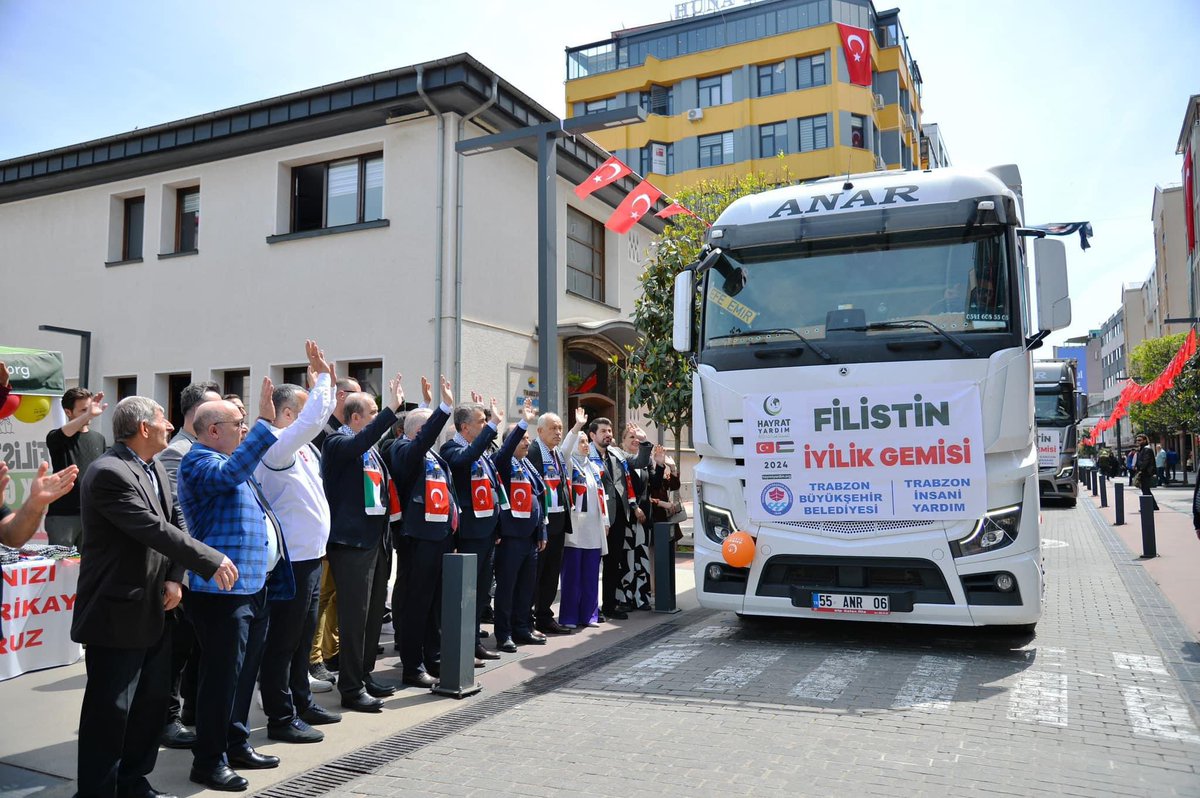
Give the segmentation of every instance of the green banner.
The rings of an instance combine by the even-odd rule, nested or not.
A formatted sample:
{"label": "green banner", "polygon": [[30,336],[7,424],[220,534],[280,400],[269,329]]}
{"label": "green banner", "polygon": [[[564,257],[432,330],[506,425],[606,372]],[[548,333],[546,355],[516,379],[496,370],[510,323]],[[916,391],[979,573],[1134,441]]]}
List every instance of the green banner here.
{"label": "green banner", "polygon": [[59,396],[65,391],[63,361],[61,352],[0,346],[0,360],[6,364],[13,393],[23,395],[46,395]]}

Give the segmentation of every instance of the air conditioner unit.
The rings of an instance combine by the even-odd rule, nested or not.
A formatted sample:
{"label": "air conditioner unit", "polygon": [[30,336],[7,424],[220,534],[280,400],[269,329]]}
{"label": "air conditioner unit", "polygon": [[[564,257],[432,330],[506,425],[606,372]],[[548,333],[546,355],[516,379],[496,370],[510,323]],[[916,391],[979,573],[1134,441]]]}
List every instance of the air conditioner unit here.
{"label": "air conditioner unit", "polygon": [[876,155],[875,160],[875,167],[877,171],[881,171],[886,170],[887,166],[885,162],[882,157]]}
{"label": "air conditioner unit", "polygon": [[704,112],[702,108],[693,108],[687,110],[686,116],[689,121],[697,121],[703,119],[704,115]]}
{"label": "air conditioner unit", "polygon": [[873,94],[873,104],[875,110],[882,110],[885,106],[885,102],[882,94]]}

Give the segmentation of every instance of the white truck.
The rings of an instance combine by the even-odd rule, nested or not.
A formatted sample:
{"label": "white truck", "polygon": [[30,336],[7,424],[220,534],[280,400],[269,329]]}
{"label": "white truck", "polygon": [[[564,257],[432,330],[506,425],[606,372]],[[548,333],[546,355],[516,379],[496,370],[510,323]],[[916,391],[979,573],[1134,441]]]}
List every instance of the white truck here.
{"label": "white truck", "polygon": [[[695,357],[692,435],[701,460],[695,472],[696,590],[701,605],[751,616],[763,615],[962,625],[1008,625],[1032,628],[1041,615],[1043,585],[1030,351],[1049,333],[1071,323],[1064,246],[1022,226],[1023,204],[1018,168],[1010,165],[979,171],[879,172],[784,187],[734,201],[712,225],[702,257],[675,280],[674,347]],[[756,540],[749,567],[731,566],[722,553],[723,540],[737,530]]]}
{"label": "white truck", "polygon": [[1035,418],[1039,463],[1039,490],[1041,499],[1058,501],[1070,506],[1076,505],[1079,484],[1076,475],[1077,453],[1077,425],[1082,418],[1086,404],[1086,396],[1077,391],[1077,367],[1074,360],[1036,360],[1033,365],[1035,401]]}

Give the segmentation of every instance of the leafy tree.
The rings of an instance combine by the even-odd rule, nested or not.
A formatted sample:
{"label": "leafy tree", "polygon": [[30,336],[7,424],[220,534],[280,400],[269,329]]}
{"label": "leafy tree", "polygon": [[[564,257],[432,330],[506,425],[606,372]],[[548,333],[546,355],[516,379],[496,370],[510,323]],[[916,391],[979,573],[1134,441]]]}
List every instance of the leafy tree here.
{"label": "leafy tree", "polygon": [[[1200,372],[1192,365],[1188,365],[1177,377],[1173,387],[1165,392],[1157,401],[1149,405],[1134,403],[1129,410],[1134,429],[1156,436],[1195,429],[1195,422],[1200,409]],[[1183,344],[1187,334],[1182,333],[1154,339],[1147,339],[1137,346],[1130,355],[1130,373],[1133,379],[1141,384],[1147,384],[1160,374]]]}
{"label": "leafy tree", "polygon": [[781,166],[779,174],[753,173],[734,178],[702,181],[677,193],[673,200],[698,215],[679,214],[672,217],[654,248],[651,259],[640,278],[642,293],[635,303],[633,321],[640,335],[637,346],[627,346],[623,365],[614,357],[613,362],[628,385],[630,406],[643,406],[657,427],[672,430],[675,441],[675,460],[679,462],[681,430],[691,423],[692,399],[692,367],[687,357],[672,348],[674,280],[677,274],[696,261],[704,244],[707,227],[733,200],[790,182],[786,168]]}

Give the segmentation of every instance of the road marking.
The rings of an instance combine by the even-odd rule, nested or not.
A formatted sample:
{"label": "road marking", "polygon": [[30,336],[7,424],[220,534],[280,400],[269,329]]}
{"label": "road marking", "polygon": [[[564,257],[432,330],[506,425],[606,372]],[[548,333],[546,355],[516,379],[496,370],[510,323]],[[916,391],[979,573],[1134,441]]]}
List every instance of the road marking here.
{"label": "road marking", "polygon": [[694,639],[716,639],[731,637],[736,631],[735,627],[712,625],[701,628],[690,636]]}
{"label": "road marking", "polygon": [[705,691],[725,691],[744,687],[759,676],[768,667],[783,657],[782,653],[769,654],[755,653],[745,653],[738,656],[733,663],[712,672],[697,689]]}
{"label": "road marking", "polygon": [[1200,744],[1200,733],[1190,715],[1188,708],[1178,693],[1166,686],[1121,685],[1120,688],[1135,736],[1179,741]]}
{"label": "road marking", "polygon": [[1069,543],[1065,541],[1047,538],[1043,538],[1041,542],[1042,548],[1048,549],[1069,547]]}
{"label": "road marking", "polygon": [[848,686],[861,676],[869,661],[877,652],[872,650],[858,650],[827,656],[818,667],[812,671],[789,692],[790,697],[829,703],[839,700]]}
{"label": "road marking", "polygon": [[1114,661],[1119,669],[1165,676],[1169,675],[1161,657],[1113,652]]}
{"label": "road marking", "polygon": [[893,702],[892,709],[900,710],[911,709],[932,712],[943,711],[947,709],[954,696],[965,666],[964,661],[947,657],[930,655],[921,657]]}
{"label": "road marking", "polygon": [[660,652],[631,666],[627,669],[609,677],[606,681],[611,684],[643,687],[656,680],[661,679],[680,665],[689,661],[701,653],[700,649],[677,649]]}
{"label": "road marking", "polygon": [[1010,692],[1009,704],[1007,716],[1009,720],[1023,722],[1064,727],[1068,726],[1068,676],[1064,673],[1037,671],[1025,671],[1019,677],[1017,683]]}

